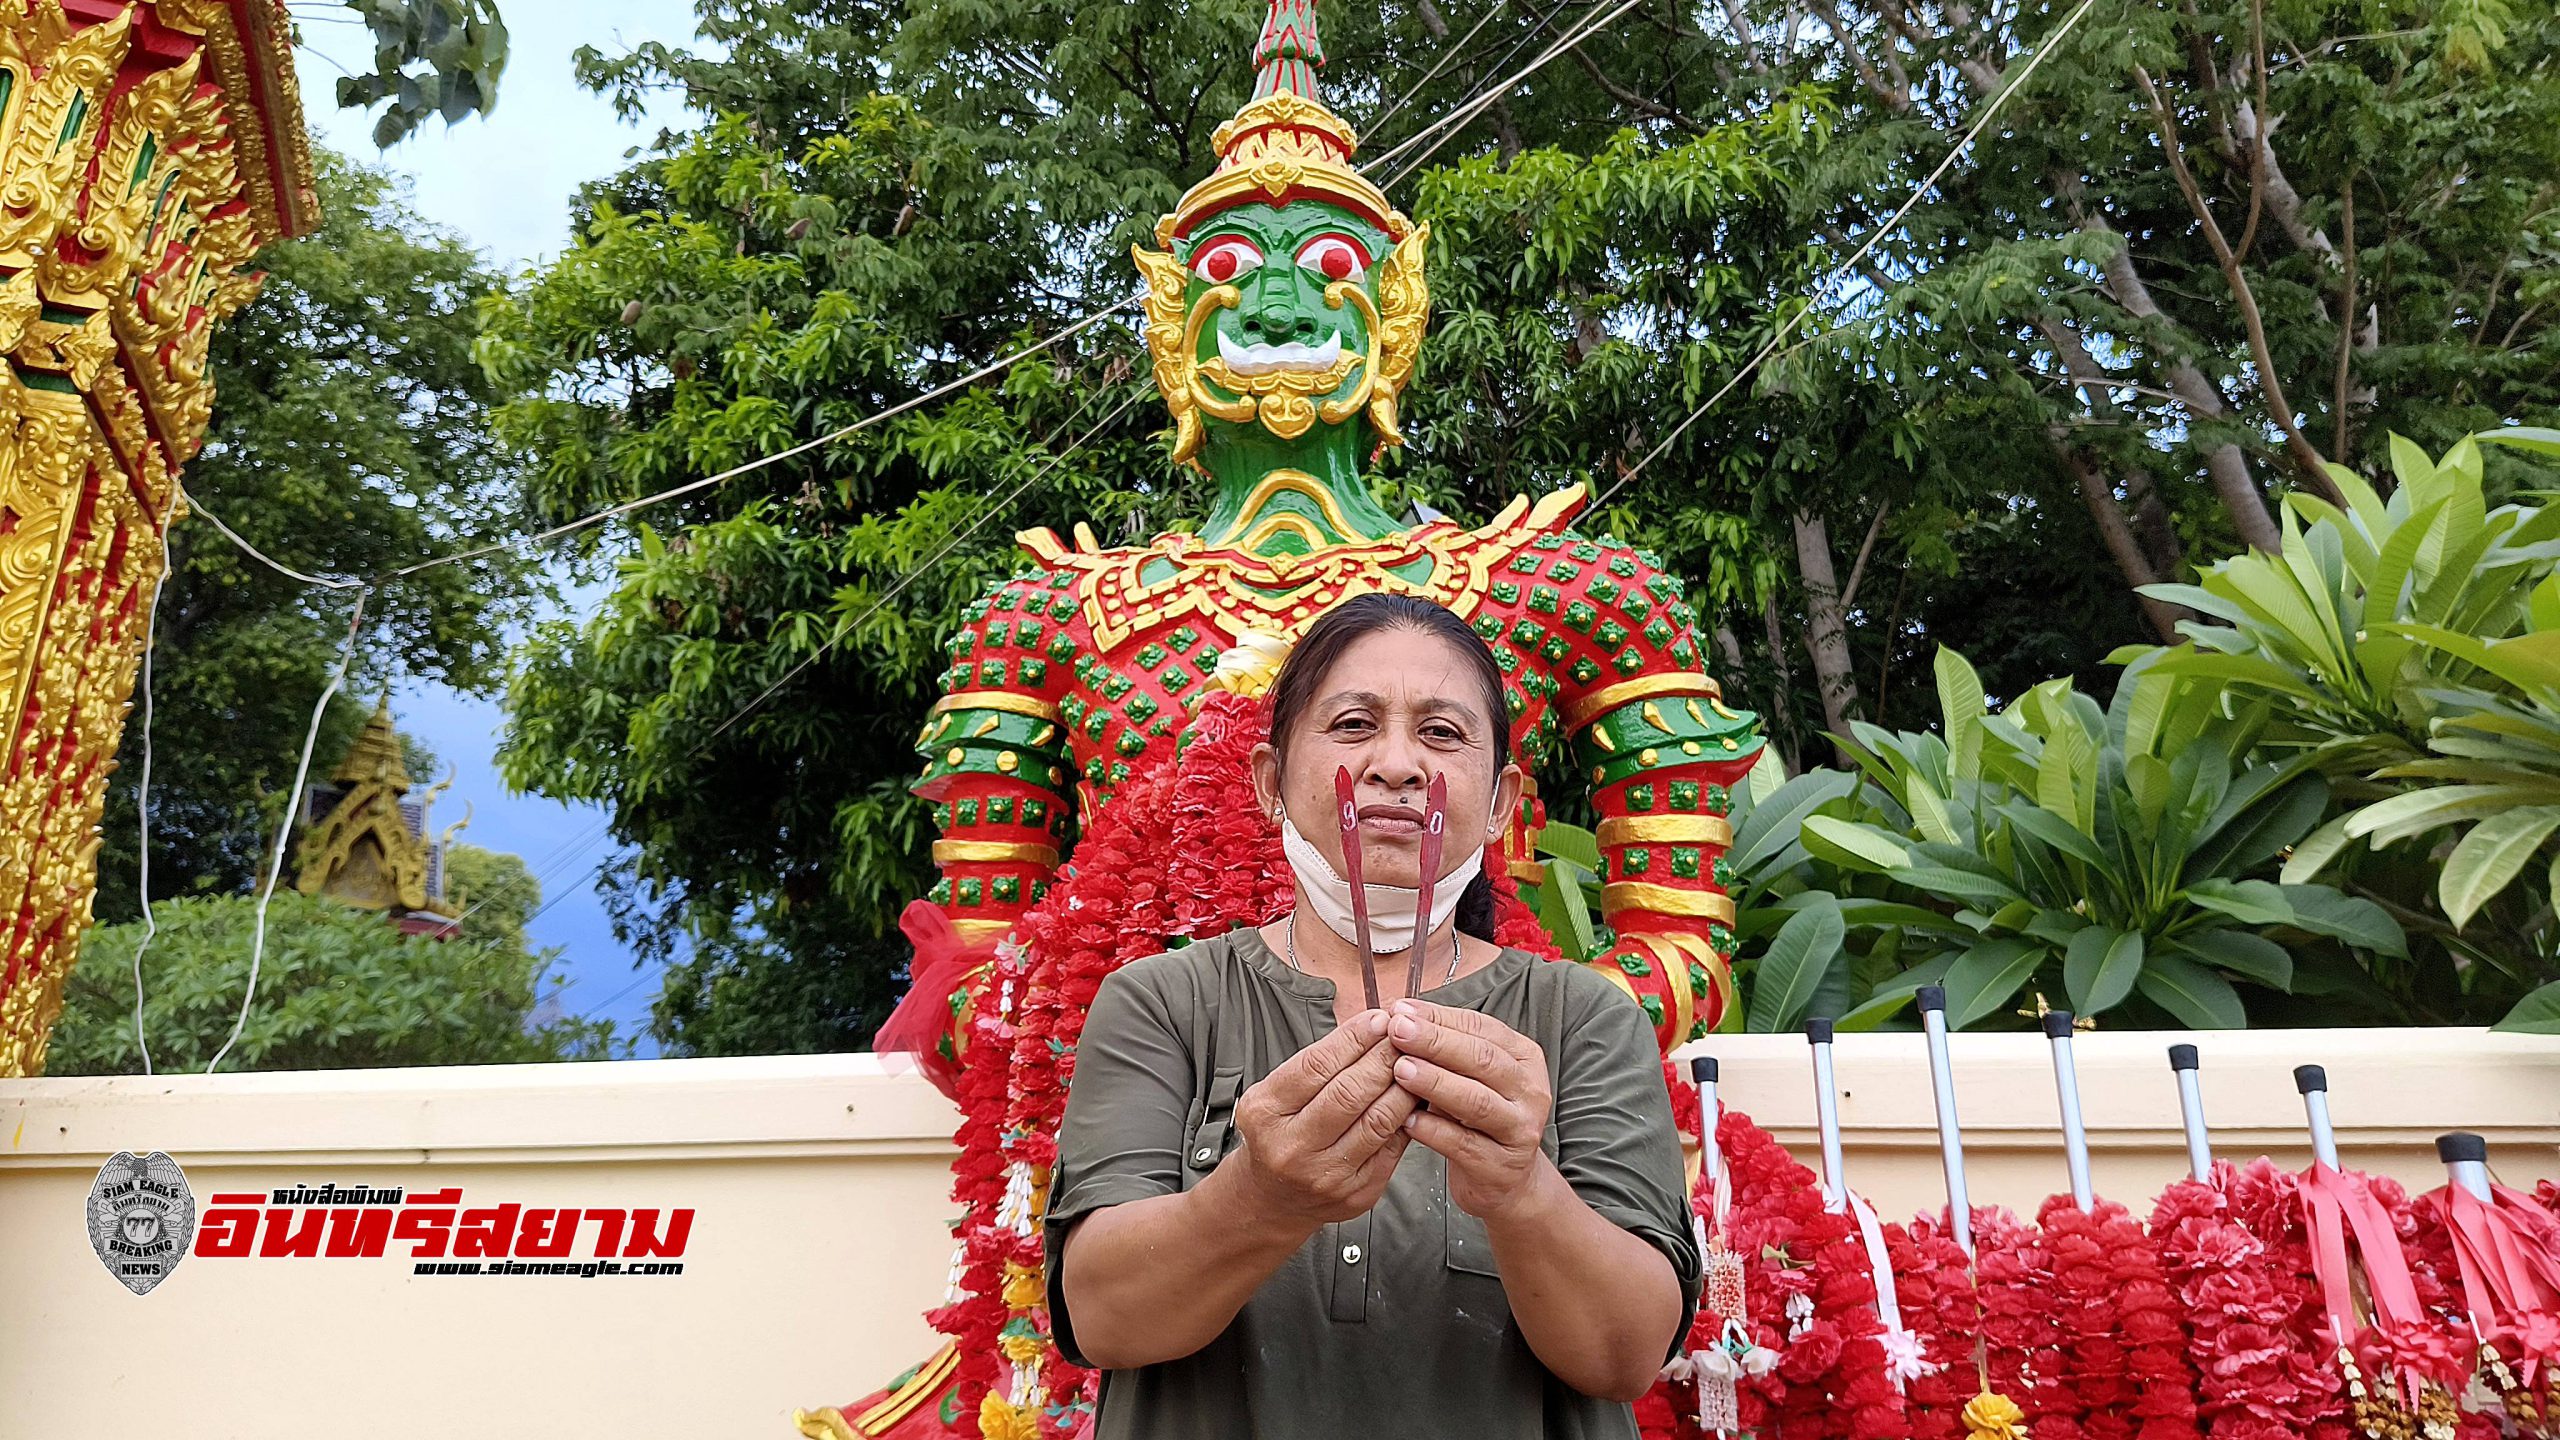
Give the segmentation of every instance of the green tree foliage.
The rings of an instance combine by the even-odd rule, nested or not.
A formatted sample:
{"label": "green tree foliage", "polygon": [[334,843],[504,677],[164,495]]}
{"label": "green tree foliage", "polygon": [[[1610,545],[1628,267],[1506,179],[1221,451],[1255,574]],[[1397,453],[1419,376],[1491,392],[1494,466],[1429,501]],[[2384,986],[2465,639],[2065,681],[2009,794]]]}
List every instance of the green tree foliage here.
{"label": "green tree foliage", "polygon": [[[2346,804],[2287,858],[2284,879],[2326,878],[2390,907],[2414,938],[2407,964],[2375,967],[2384,1018],[2539,1021],[2543,1029],[2560,1024],[2547,1010],[2560,978],[2560,923],[2553,918],[2552,837],[2560,822],[2560,510],[2536,493],[2493,504],[2483,449],[2466,438],[2438,457],[2391,436],[2394,486],[2387,497],[2348,470],[2335,474],[2344,504],[2291,495],[2280,553],[2240,555],[2213,565],[2194,586],[2160,588],[2207,618],[2186,623],[2191,647],[2123,652],[2199,692],[2268,711],[2270,743],[2330,772]],[[2479,437],[2529,450],[2560,452],[2551,431],[2512,430]]]}
{"label": "green tree foliage", "polygon": [[[210,361],[218,397],[206,443],[183,477],[188,492],[267,555],[310,574],[360,576],[522,528],[516,467],[490,434],[492,408],[505,396],[472,359],[474,303],[498,283],[460,240],[423,222],[387,175],[320,154],[321,231],[261,253],[268,274],[259,296],[215,336]],[[152,894],[162,897],[241,893],[261,878],[312,712],[348,632],[348,596],[317,591],[248,558],[198,516],[171,527],[171,570],[159,597],[152,662]],[[499,553],[392,582],[369,598],[358,662],[320,734],[313,774],[324,777],[370,710],[372,685],[410,674],[486,695],[500,682],[508,638],[541,582],[519,558]],[[134,787],[140,775],[142,713],[138,696],[106,814],[97,909],[103,921],[138,919]]]}
{"label": "green tree foliage", "polygon": [[[1718,670],[1802,766],[1834,737],[1931,709],[1926,675],[1940,644],[1978,654],[1989,693],[2014,698],[2054,675],[2105,694],[2105,654],[2192,614],[2136,587],[2178,581],[2244,544],[2275,550],[2281,492],[2331,493],[2330,461],[2371,470],[2387,426],[2430,446],[2552,405],[2549,329],[2560,289],[2560,18],[2517,9],[2099,1],[2058,41],[2067,9],[1733,0],[1720,8],[1647,3],[1490,106],[1389,193],[1433,226],[1434,332],[1406,410],[1414,442],[1375,476],[1382,498],[1475,516],[1511,494],[1583,480],[1613,495],[1598,523],[1661,550],[1700,596]],[[552,519],[655,491],[828,435],[1132,293],[1127,247],[1212,162],[1208,133],[1245,97],[1257,0],[1103,5],[700,0],[701,47],[583,55],[585,77],[631,111],[653,89],[680,89],[697,119],[583,199],[581,242],[486,315],[483,359],[521,400],[501,423],[535,458],[537,505]],[[897,990],[896,909],[924,886],[925,817],[902,790],[939,640],[989,578],[1013,566],[1008,531],[1085,520],[1109,541],[1194,518],[1202,497],[1167,465],[1125,317],[968,392],[651,511],[646,525],[596,536],[617,584],[600,617],[540,635],[511,698],[510,780],[611,806],[634,862],[615,890],[635,937],[697,936],[703,955],[674,967],[658,1025],[673,1050],[859,1043]],[[1393,1],[1326,11],[1327,93],[1377,156],[1553,43],[1556,11]],[[1765,370],[1675,437],[1673,429],[1801,314]],[[1896,223],[1893,212],[2004,92],[2006,109]],[[1884,238],[1838,285],[1818,283],[1880,228]]]}
{"label": "green tree foliage", "polygon": [[[456,1065],[623,1058],[632,1048],[607,1022],[564,1019],[531,1025],[538,986],[563,984],[555,950],[527,951],[522,930],[539,894],[516,857],[455,847],[453,873],[495,900],[468,918],[461,936],[448,942],[405,936],[384,916],[284,890],[271,900],[256,992],[241,1035],[221,1061],[225,1071]],[[248,895],[162,901],[152,908],[157,930],[141,953],[142,1023],[154,1072],[201,1071],[231,1033],[247,991],[257,901]],[[48,1075],[142,1074],[135,1029],[135,954],[146,928],[140,920],[91,930],[65,990],[64,1010],[50,1040]]]}
{"label": "green tree foliage", "polygon": [[493,110],[509,50],[509,35],[494,0],[345,0],[344,4],[367,28],[375,45],[372,70],[338,77],[335,100],[343,108],[367,109],[385,103],[374,129],[374,144],[386,149],[413,133],[428,117],[440,115],[450,127],[469,115]]}
{"label": "green tree foliage", "polygon": [[[2217,561],[2195,585],[2154,588],[2206,618],[2183,621],[2181,646],[2125,646],[2113,704],[2103,711],[2061,679],[2033,687],[1993,715],[1979,674],[1951,650],[1937,659],[1942,725],[1926,735],[1856,725],[1861,774],[1825,771],[1749,786],[1730,857],[1743,879],[1740,933],[1750,1029],[1787,1029],[1807,1013],[1838,1015],[1847,1029],[1885,1023],[1923,982],[1947,986],[1952,1023],[2001,1023],[2014,996],[2041,987],[2081,1011],[2196,1027],[2260,1023],[2445,1023],[2560,1033],[2560,938],[2553,919],[2560,850],[2560,514],[2541,493],[2490,504],[2481,447],[2466,438],[2437,459],[2390,435],[2395,485],[2387,497],[2343,466],[2333,473],[2345,504],[2288,495],[2280,550]],[[2560,454],[2560,432],[2516,427],[2477,438]]]}

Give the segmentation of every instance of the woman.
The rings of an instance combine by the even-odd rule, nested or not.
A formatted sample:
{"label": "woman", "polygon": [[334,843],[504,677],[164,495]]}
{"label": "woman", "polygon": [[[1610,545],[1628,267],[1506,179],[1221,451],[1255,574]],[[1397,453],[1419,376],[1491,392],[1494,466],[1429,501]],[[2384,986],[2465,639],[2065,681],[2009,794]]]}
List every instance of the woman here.
{"label": "woman", "polygon": [[[1252,754],[1257,793],[1292,859],[1297,903],[1277,919],[1125,965],[1100,986],[1078,1045],[1045,1223],[1050,1331],[1068,1360],[1104,1369],[1096,1437],[1297,1435],[1634,1437],[1631,1407],[1687,1331],[1701,1275],[1684,1196],[1682,1162],[1647,1016],[1598,973],[1493,945],[1484,848],[1521,796],[1494,657],[1464,622],[1429,602],[1373,593],[1321,616],[1291,653],[1270,690],[1270,739]],[[1365,1009],[1333,787],[1338,766],[1356,779],[1361,856],[1383,1009]],[[1430,915],[1417,916],[1423,797],[1433,775],[1446,777],[1447,842]],[[1426,933],[1423,989],[1406,996],[1406,956],[1416,925]]]}

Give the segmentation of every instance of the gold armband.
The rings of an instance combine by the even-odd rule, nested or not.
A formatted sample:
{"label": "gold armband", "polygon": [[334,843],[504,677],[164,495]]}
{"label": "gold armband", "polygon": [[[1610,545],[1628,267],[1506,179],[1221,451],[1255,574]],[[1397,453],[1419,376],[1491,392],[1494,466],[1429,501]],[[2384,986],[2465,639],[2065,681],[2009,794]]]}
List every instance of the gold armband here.
{"label": "gold armband", "polygon": [[1620,881],[1607,884],[1602,889],[1602,906],[1604,918],[1612,919],[1623,911],[1638,910],[1667,915],[1696,916],[1731,925],[1736,922],[1736,906],[1728,895],[1635,881]]}
{"label": "gold armband", "polygon": [[1045,844],[956,840],[943,839],[933,842],[931,856],[937,864],[962,863],[1017,863],[1055,869],[1060,859],[1057,847]]}
{"label": "gold armband", "polygon": [[1608,818],[1601,821],[1596,830],[1597,844],[1604,849],[1619,844],[1656,844],[1730,847],[1733,837],[1731,823],[1724,817],[1705,814],[1667,814]]}

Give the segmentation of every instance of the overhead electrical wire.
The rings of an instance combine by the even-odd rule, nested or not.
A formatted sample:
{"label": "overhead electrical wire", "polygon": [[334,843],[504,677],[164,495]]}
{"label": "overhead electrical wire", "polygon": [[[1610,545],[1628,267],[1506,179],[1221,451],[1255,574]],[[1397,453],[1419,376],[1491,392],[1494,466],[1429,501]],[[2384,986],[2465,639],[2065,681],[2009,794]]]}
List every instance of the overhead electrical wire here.
{"label": "overhead electrical wire", "polygon": [[372,593],[370,586],[358,590],[350,617],[348,633],[335,671],[316,702],[288,796],[287,813],[279,820],[274,851],[267,878],[258,896],[249,969],[240,1011],[229,1035],[206,1064],[205,1073],[211,1074],[243,1032],[256,992],[265,945],[268,909],[281,874],[285,851],[293,830],[292,810],[299,806],[316,743],[328,705],[345,680],[359,641],[366,602]]}
{"label": "overhead electrical wire", "polygon": [[1848,257],[1818,282],[1804,305],[1794,311],[1752,358],[1703,402],[1692,410],[1632,467],[1623,472],[1596,499],[1592,509],[1596,512],[1663,454],[1690,427],[1765,362],[1814,308],[1813,297],[1827,291],[1856,268],[1886,236],[1890,235],[1962,155],[2094,5],[2095,0],[2082,0],[2000,91],[1939,162],[1913,189],[1908,198]]}
{"label": "overhead electrical wire", "polygon": [[[855,633],[892,600],[1095,437],[1105,431],[1142,398],[1142,393],[1133,395],[991,505],[982,508],[970,524],[949,536],[934,554],[901,574],[894,584],[852,620],[836,628],[833,634],[818,648],[747,703],[733,711],[696,745],[686,759],[695,759],[707,752],[712,743],[829,653],[848,636]],[[553,873],[607,836],[611,826],[610,817],[590,828],[560,859],[532,878],[545,890]],[[570,892],[553,893],[525,918],[528,925]],[[495,899],[494,895],[470,906],[455,922],[458,926]],[[1059,429],[1064,429],[1082,417],[1090,402]],[[604,862],[599,860],[578,873],[590,873]]]}

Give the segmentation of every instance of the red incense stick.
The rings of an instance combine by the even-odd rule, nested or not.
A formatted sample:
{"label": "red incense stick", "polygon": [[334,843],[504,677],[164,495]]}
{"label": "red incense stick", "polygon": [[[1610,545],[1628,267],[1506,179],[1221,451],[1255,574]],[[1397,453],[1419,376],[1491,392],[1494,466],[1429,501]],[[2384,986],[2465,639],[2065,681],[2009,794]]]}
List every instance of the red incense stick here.
{"label": "red incense stick", "polygon": [[1337,767],[1336,786],[1345,878],[1349,887],[1356,935],[1355,939],[1362,967],[1366,1008],[1375,1010],[1381,1007],[1373,956],[1364,880],[1354,781],[1346,765]]}
{"label": "red incense stick", "polygon": [[1427,788],[1427,805],[1420,849],[1420,875],[1415,924],[1416,931],[1409,961],[1408,996],[1418,996],[1422,989],[1424,959],[1430,932],[1434,889],[1445,840],[1447,791],[1445,775],[1434,773]]}

